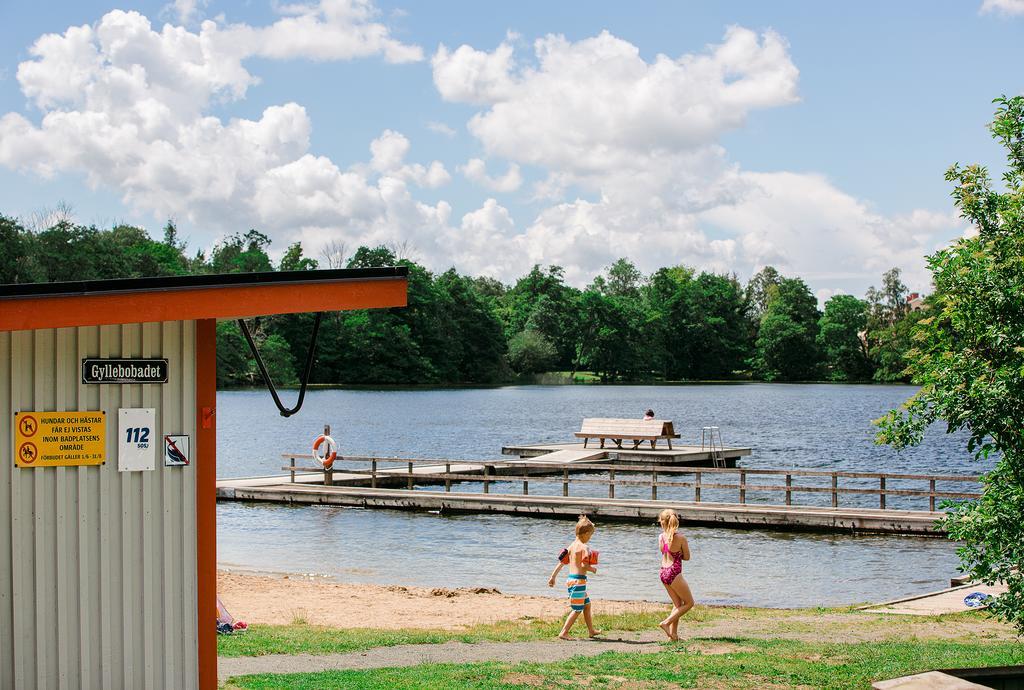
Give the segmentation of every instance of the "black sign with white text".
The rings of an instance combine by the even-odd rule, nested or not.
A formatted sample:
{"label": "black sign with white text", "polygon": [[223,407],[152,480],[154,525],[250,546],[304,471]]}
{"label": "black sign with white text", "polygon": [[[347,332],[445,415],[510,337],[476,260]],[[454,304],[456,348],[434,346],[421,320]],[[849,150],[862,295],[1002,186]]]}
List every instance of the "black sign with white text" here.
{"label": "black sign with white text", "polygon": [[82,384],[113,384],[166,383],[168,379],[168,359],[119,358],[111,359],[88,358],[82,360]]}

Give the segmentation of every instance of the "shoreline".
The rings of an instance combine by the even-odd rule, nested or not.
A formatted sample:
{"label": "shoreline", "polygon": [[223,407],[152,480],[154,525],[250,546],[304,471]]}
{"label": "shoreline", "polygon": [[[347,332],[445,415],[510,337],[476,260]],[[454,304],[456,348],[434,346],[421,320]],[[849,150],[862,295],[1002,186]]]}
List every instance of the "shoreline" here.
{"label": "shoreline", "polygon": [[[218,568],[217,593],[227,609],[235,618],[251,624],[283,625],[304,623],[339,628],[400,629],[404,628],[458,630],[477,625],[513,620],[551,619],[566,616],[568,609],[567,597],[506,594],[496,589],[483,587],[435,588],[398,585],[338,583],[323,576],[248,572]],[[610,600],[594,597],[594,614],[638,613],[669,610],[670,603],[639,600]],[[565,585],[560,579],[552,590],[553,594],[562,594]]]}

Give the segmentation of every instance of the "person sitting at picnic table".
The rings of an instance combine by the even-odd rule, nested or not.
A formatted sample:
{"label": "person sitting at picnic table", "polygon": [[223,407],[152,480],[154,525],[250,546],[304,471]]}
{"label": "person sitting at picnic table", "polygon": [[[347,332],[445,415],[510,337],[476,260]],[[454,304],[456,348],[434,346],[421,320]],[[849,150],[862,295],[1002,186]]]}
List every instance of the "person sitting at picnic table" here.
{"label": "person sitting at picnic table", "polygon": [[651,409],[647,409],[644,415],[643,420],[645,421],[649,421],[654,420],[655,416],[653,410]]}

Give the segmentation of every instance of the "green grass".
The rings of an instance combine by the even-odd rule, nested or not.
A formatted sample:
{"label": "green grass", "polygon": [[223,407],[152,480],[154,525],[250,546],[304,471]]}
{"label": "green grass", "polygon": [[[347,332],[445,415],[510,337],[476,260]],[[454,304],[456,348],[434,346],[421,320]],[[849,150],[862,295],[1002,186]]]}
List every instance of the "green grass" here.
{"label": "green grass", "polygon": [[[717,638],[665,645],[663,651],[647,654],[607,653],[596,657],[572,659],[555,663],[433,665],[365,671],[340,671],[304,674],[242,676],[232,679],[228,686],[250,690],[279,689],[306,690],[329,688],[513,688],[536,687],[565,688],[651,688],[674,687],[727,688],[868,688],[873,680],[896,677],[938,668],[1024,664],[1024,647],[1014,642],[893,641],[874,643],[850,643],[828,644],[743,638]],[[717,653],[702,653],[703,648]]]}
{"label": "green grass", "polygon": [[[563,621],[531,619],[474,626],[459,631],[421,630],[338,629],[305,624],[275,626],[252,625],[245,634],[218,637],[218,655],[224,657],[257,656],[269,654],[328,654],[358,651],[371,648],[407,644],[437,644],[449,641],[475,642],[482,641],[525,641],[555,638]],[[595,624],[607,630],[635,631],[653,629],[665,613],[596,615]],[[691,612],[691,621],[713,619],[715,609],[701,607]]]}
{"label": "green grass", "polygon": [[[257,656],[271,654],[330,654],[406,644],[435,644],[451,641],[473,642],[486,641],[524,641],[553,639],[561,627],[562,619],[525,619],[476,626],[454,631],[405,629],[401,630],[383,630],[366,628],[340,629],[304,624],[274,626],[254,625],[244,635],[218,636],[218,654],[223,657]],[[841,634],[845,631],[854,631],[858,634],[890,638],[929,637],[927,628],[939,622],[948,623],[986,620],[977,612],[941,616],[890,616],[860,613],[849,608],[788,610],[734,607],[710,607],[698,605],[686,615],[686,626],[701,634],[701,628],[722,622],[733,622],[742,627],[756,627],[770,621],[773,636],[814,636],[822,633],[820,616],[829,616],[828,634]],[[604,630],[625,631],[656,630],[657,623],[667,612],[667,606],[663,612],[633,613],[594,616],[596,625]],[[997,636],[993,630],[977,633],[980,638]]]}

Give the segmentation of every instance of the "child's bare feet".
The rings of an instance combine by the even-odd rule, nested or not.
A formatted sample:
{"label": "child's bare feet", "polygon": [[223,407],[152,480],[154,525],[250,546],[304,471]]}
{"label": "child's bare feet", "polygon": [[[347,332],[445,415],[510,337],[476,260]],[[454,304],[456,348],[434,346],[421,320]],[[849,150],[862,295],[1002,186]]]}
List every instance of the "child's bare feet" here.
{"label": "child's bare feet", "polygon": [[589,637],[592,639],[598,638],[599,636],[603,635],[603,630],[598,629],[596,630],[591,630],[589,633]]}
{"label": "child's bare feet", "polygon": [[678,636],[673,636],[670,624],[664,622],[660,622],[659,626],[670,640],[678,640]]}
{"label": "child's bare feet", "polygon": [[559,634],[557,637],[562,640],[569,641],[572,639],[568,634]]}

